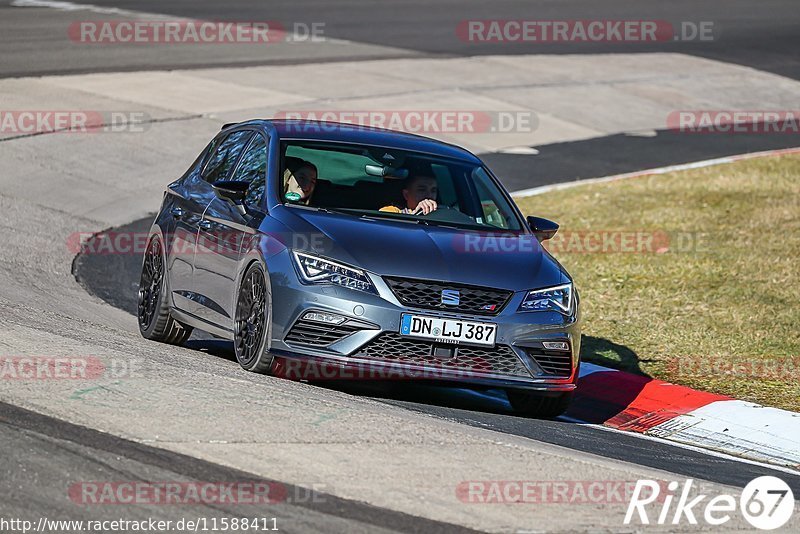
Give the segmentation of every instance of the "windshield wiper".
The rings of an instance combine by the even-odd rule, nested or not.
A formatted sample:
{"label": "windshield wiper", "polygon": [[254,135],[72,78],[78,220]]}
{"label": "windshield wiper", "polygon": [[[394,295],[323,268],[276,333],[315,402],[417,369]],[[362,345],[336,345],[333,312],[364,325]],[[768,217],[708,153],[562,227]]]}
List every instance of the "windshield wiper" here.
{"label": "windshield wiper", "polygon": [[461,227],[450,223],[417,217],[413,218],[407,217],[398,217],[391,215],[387,215],[383,216],[378,213],[359,213],[361,210],[356,210],[344,208],[314,207],[318,211],[328,213],[343,214],[357,217],[363,219],[376,221],[377,220],[386,220],[431,226],[441,227],[459,230],[470,229],[469,227]]}
{"label": "windshield wiper", "polygon": [[428,219],[420,218],[416,220],[418,224],[423,224],[427,226],[433,226],[446,228],[458,230],[466,230],[471,228],[467,227],[458,226],[452,223],[450,223]]}
{"label": "windshield wiper", "polygon": [[360,213],[356,210],[344,208],[342,208],[314,207],[319,211],[327,213],[343,214],[369,220],[384,220],[387,218],[378,217],[374,217],[369,214],[364,213]]}
{"label": "windshield wiper", "polygon": [[313,207],[318,211],[328,213],[332,213],[350,215],[352,216],[355,215],[351,210],[337,208],[321,207],[317,207]]}

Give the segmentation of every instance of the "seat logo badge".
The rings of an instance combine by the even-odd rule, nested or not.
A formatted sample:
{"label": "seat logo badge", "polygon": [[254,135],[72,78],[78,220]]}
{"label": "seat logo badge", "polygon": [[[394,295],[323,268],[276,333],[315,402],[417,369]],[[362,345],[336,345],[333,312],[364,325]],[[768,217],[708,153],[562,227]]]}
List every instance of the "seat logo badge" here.
{"label": "seat logo badge", "polygon": [[441,293],[441,304],[449,306],[456,306],[460,305],[460,294],[458,290],[454,290],[444,289]]}

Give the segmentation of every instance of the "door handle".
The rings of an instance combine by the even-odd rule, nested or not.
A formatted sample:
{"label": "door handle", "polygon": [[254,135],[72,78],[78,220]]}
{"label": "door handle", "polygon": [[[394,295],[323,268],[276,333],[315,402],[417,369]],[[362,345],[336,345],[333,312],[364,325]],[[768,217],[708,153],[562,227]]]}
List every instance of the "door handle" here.
{"label": "door handle", "polygon": [[205,231],[209,231],[213,227],[213,223],[210,221],[205,219],[200,221],[199,225],[200,229],[204,230]]}
{"label": "door handle", "polygon": [[186,210],[183,209],[179,207],[172,207],[171,211],[172,216],[176,219],[180,219],[186,214]]}

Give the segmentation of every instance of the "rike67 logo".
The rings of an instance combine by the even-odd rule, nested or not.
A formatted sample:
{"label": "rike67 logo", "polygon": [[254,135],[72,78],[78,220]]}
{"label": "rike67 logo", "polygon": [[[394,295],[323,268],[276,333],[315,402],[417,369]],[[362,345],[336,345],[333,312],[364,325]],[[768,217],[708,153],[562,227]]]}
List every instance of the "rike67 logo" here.
{"label": "rike67 logo", "polygon": [[[738,500],[732,495],[718,495],[709,499],[705,494],[692,495],[693,479],[687,479],[679,492],[679,482],[673,481],[666,485],[667,495],[659,495],[664,485],[652,480],[639,480],[636,484],[623,523],[630,524],[636,514],[641,524],[676,525],[687,523],[697,525],[701,518],[707,525],[718,526],[728,523],[737,509],[748,523],[759,530],[774,530],[783,526],[790,520],[794,510],[795,502],[792,490],[783,480],[772,476],[761,476],[746,484]],[[650,517],[649,512],[658,512],[655,517]]]}

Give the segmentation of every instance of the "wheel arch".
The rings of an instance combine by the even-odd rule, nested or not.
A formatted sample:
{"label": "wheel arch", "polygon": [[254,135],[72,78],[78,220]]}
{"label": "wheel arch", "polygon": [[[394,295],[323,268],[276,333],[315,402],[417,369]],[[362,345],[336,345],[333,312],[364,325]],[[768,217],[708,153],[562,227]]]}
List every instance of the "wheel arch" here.
{"label": "wheel arch", "polygon": [[[235,286],[235,293],[237,300],[244,277],[252,266],[258,264],[263,270],[268,298],[266,303],[268,315],[266,340],[267,344],[266,350],[270,350],[272,341],[273,323],[273,317],[272,309],[273,305],[272,298],[272,285],[269,268],[266,261],[258,249],[254,248],[249,251],[240,261]],[[234,311],[233,321],[236,322],[236,314]],[[231,328],[236,328],[234,323]]]}

